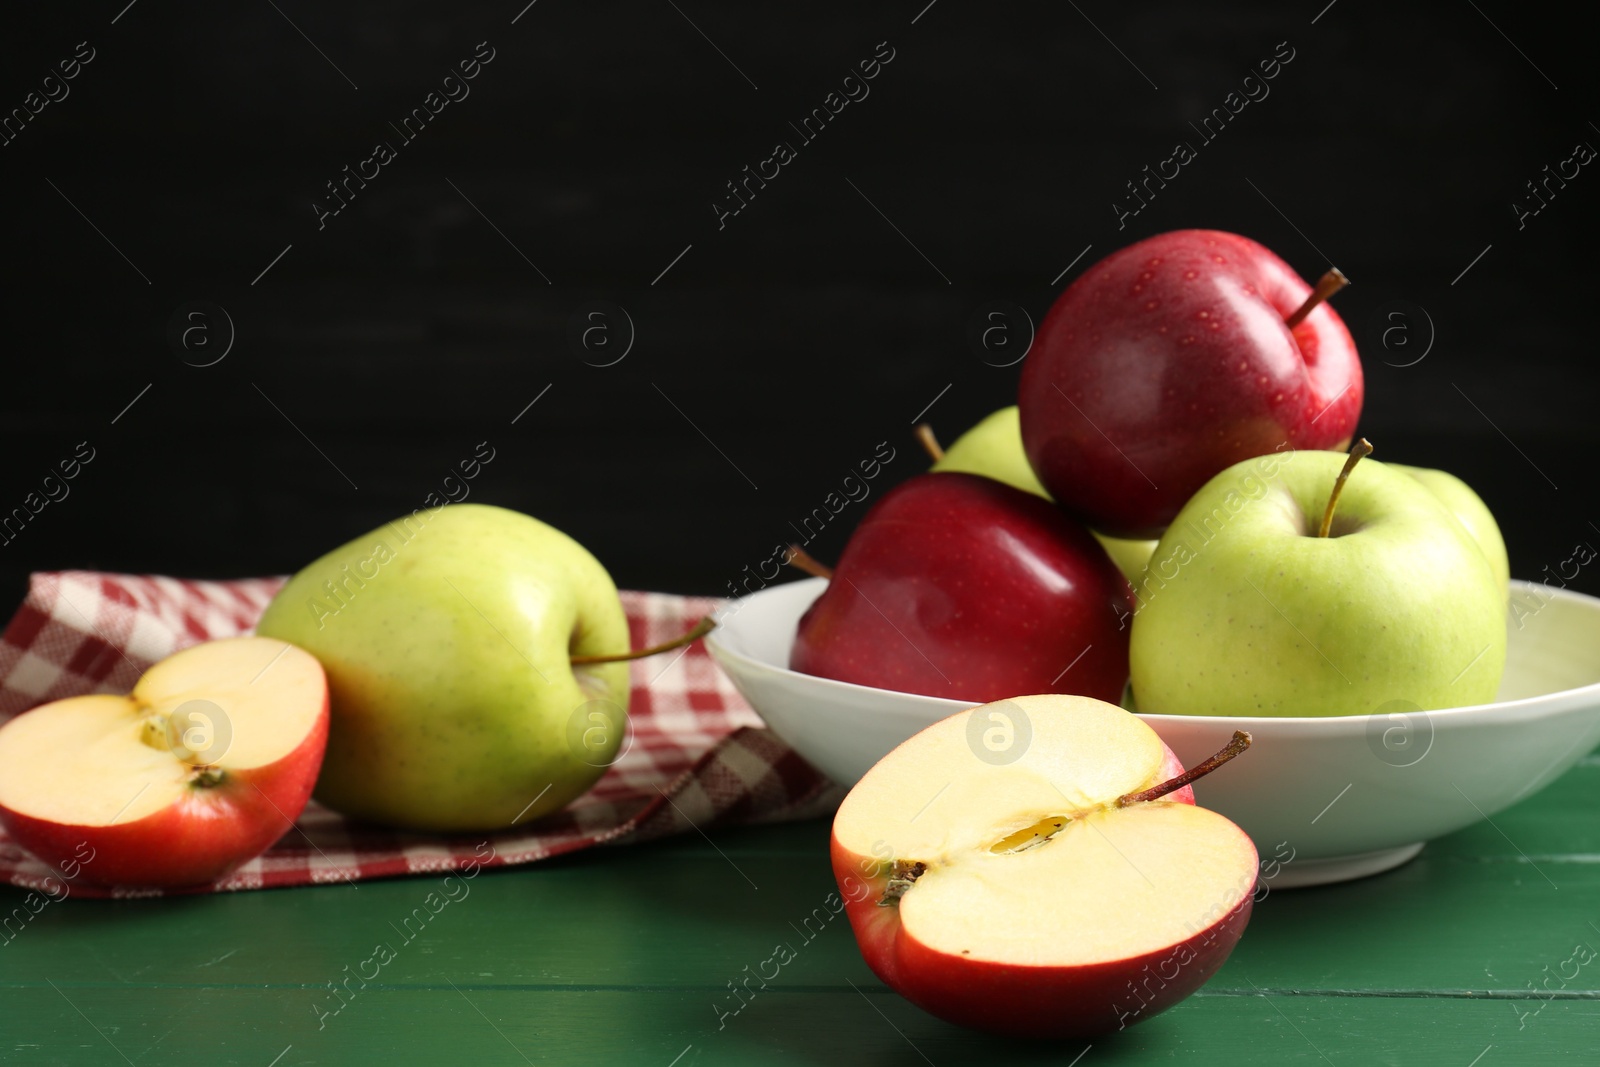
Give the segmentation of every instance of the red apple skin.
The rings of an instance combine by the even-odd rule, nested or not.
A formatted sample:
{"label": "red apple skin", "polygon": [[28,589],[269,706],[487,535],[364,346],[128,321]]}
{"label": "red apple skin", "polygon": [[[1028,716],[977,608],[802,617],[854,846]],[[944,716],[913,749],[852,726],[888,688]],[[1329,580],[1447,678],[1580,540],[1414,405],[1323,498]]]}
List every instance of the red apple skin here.
{"label": "red apple skin", "polygon": [[326,695],[313,729],[296,748],[276,762],[247,770],[229,772],[217,786],[192,788],[184,798],[135,822],[98,826],[74,825],[44,821],[0,806],[0,823],[18,843],[58,871],[80,870],[74,881],[104,886],[155,888],[173,888],[205,884],[225,876],[268,848],[287,832],[308,801],[322,762],[328,734],[329,708]]}
{"label": "red apple skin", "polygon": [[1021,373],[1018,396],[1023,444],[1032,468],[1059,505],[1104,534],[1128,538],[1157,538],[1193,493],[1215,474],[1236,462],[1282,448],[1343,450],[1356,426],[1365,393],[1359,357],[1349,331],[1328,302],[1321,303],[1291,332],[1284,320],[1301,305],[1312,288],[1270,250],[1247,238],[1222,231],[1186,230],[1157,235],[1124,248],[1092,266],[1059,296],[1043,323]]}
{"label": "red apple skin", "polygon": [[805,673],[896,691],[985,702],[1027,693],[1075,693],[1118,703],[1128,675],[1128,627],[1135,600],[1126,579],[1088,531],[1044,499],[980,475],[941,472],[918,475],[890,491],[868,512],[848,542],[827,589],[800,619],[789,667]]}
{"label": "red apple skin", "polygon": [[[864,958],[879,978],[913,1003],[950,1023],[1007,1036],[1041,1038],[1090,1038],[1126,1028],[1183,1000],[1209,980],[1228,958],[1248,923],[1254,896],[1247,892],[1239,904],[1221,919],[1178,944],[1128,959],[1086,966],[1060,968],[1008,965],[964,958],[933,951],[899,928],[894,908],[879,907],[873,897],[847,906]],[[888,916],[859,915],[870,909]]]}
{"label": "red apple skin", "polygon": [[[1246,894],[1238,906],[1182,943],[1126,960],[1083,967],[1025,967],[973,960],[934,951],[902,930],[897,906],[880,906],[891,870],[872,856],[862,857],[843,847],[834,835],[830,840],[830,857],[837,885],[863,958],[881,980],[927,1012],[955,1024],[1006,1036],[1044,1038],[1085,1038],[1119,1030],[1148,1018],[1192,994],[1223,965],[1249,922],[1254,894]],[[1168,747],[1162,768],[1147,784],[1154,785],[1183,773],[1182,764]],[[1194,805],[1193,789],[1185,785],[1157,801]]]}

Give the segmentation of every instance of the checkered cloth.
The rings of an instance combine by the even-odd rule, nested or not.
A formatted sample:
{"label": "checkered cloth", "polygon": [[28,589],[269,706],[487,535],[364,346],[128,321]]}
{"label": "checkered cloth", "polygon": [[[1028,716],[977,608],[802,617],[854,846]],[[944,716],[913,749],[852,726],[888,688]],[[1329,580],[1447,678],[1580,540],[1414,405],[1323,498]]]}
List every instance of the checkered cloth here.
{"label": "checkered cloth", "polygon": [[[456,836],[412,834],[355,823],[313,802],[277,844],[224,880],[186,892],[228,891],[357,880],[460,869],[475,861],[489,867],[522,864],[596,845],[632,843],[715,826],[799,819],[829,813],[843,793],[767,730],[698,642],[674,659],[654,658],[632,662],[631,745],[593,789],[566,809],[511,832]],[[283,580],[193,581],[170,578],[69,571],[33,574],[28,597],[0,638],[0,721],[50,700],[93,692],[126,693],[149,665],[196,642],[248,633]],[[634,648],[678,637],[718,604],[717,600],[640,592],[622,592]],[[60,892],[60,879],[45,883],[55,872],[0,833],[0,882]],[[73,886],[74,896],[160,895],[152,890],[107,890]]]}

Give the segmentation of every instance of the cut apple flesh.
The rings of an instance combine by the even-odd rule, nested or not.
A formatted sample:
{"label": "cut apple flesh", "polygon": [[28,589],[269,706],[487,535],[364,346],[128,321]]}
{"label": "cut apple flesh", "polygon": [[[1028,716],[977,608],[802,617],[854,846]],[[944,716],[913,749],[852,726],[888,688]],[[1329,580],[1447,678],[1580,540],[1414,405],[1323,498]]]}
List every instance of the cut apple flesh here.
{"label": "cut apple flesh", "polygon": [[944,856],[929,865],[899,902],[903,931],[931,950],[999,963],[1041,966],[1082,965],[1129,959],[1178,944],[1220,920],[1254,889],[1256,853],[1248,838],[1223,816],[1192,805],[1160,800],[1121,809],[1105,809],[1067,821],[1062,829],[1035,847],[999,853],[984,849]]}
{"label": "cut apple flesh", "polygon": [[325,683],[321,667],[310,654],[276,639],[245,637],[198,644],[152,666],[129,696],[93,695],[56,701],[20,715],[0,728],[0,808],[47,823],[88,826],[132,823],[226,780],[229,775],[275,764],[304,743],[325,710]]}
{"label": "cut apple flesh", "polygon": [[[1226,959],[1247,918],[1257,875],[1257,853],[1248,835],[1224,817],[1196,806],[1187,785],[1160,798],[1119,805],[1119,799],[1169,781],[1182,769],[1147,724],[1120,708],[1082,696],[1018,697],[953,716],[915,735],[870,770],[843,801],[833,825],[833,861],[864,956],[880,977],[909,998],[946,1019],[1000,1032],[1041,1035],[1086,1035],[1117,1028],[1119,1015],[1148,1016],[1193,991]],[[1012,762],[996,760],[981,743],[992,723],[1002,723],[1002,737],[1030,739]],[[1173,971],[1158,979],[1154,967]]]}

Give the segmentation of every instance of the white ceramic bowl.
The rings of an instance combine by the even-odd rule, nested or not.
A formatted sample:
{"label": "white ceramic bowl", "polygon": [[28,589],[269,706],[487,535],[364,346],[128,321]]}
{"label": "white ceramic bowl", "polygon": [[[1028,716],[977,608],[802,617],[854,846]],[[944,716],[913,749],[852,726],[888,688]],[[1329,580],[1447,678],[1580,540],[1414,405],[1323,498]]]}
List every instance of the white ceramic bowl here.
{"label": "white ceramic bowl", "polygon": [[[1545,606],[1509,627],[1507,664],[1497,703],[1406,714],[1319,718],[1142,716],[1188,767],[1221,748],[1236,728],[1251,731],[1255,744],[1247,754],[1195,785],[1196,801],[1228,816],[1253,836],[1273,887],[1320,884],[1376,873],[1411,859],[1427,841],[1489,817],[1548,784],[1600,743],[1600,599],[1516,581],[1513,591]],[[726,606],[706,645],[737,687],[777,735],[837,782],[851,786],[886,753],[920,729],[972,704],[850,684],[794,672],[786,668],[798,618],[825,587],[825,579],[810,579],[763,590]]]}

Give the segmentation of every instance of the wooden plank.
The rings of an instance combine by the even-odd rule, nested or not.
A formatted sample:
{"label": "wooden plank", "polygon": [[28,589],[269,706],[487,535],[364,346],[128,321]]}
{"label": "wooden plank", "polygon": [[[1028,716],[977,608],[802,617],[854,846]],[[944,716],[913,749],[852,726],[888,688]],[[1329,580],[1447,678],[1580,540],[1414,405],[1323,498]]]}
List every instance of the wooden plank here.
{"label": "wooden plank", "polygon": [[[766,830],[771,851],[738,846],[729,834],[726,858],[697,838],[625,850],[608,850],[450,884],[430,878],[181,899],[108,902],[71,899],[44,907],[0,952],[0,984],[127,982],[180,989],[255,983],[319,987],[357,971],[381,942],[398,957],[382,969],[382,985],[403,987],[449,977],[460,984],[525,988],[721,987],[784,941],[803,948],[784,981],[822,984],[869,980],[842,919],[823,923],[834,884],[820,848],[805,854],[776,846],[816,844],[819,824]],[[1599,947],[1600,865],[1542,865],[1558,880],[1556,890],[1525,863],[1475,860],[1447,842],[1395,872],[1339,886],[1267,893],[1234,960],[1215,980],[1219,987],[1250,993],[1248,982],[1271,990],[1513,992],[1537,983],[1582,941]],[[1587,991],[1600,987],[1590,967],[1579,982]]]}
{"label": "wooden plank", "polygon": [[[1091,1042],[1017,1042],[962,1030],[935,1019],[878,986],[839,991],[771,991],[757,996],[738,1016],[720,1019],[713,1007],[715,990],[528,991],[471,989],[442,982],[424,989],[376,991],[359,995],[338,1015],[319,1020],[307,1009],[307,990],[220,988],[132,995],[124,988],[35,989],[8,994],[0,1031],[7,1063],[204,1065],[399,1064],[642,1064],[660,1067],[766,1064],[1070,1064]],[[1084,1067],[1180,1061],[1187,1064],[1403,1064],[1407,1067],[1535,1067],[1542,1064],[1592,1063],[1600,1053],[1600,1005],[1592,1000],[1553,1001],[1533,1016],[1504,1001],[1425,998],[1201,995],[1120,1034],[1096,1040],[1081,1061]]]}
{"label": "wooden plank", "polygon": [[[641,847],[599,850],[456,884],[425,878],[183,899],[120,901],[68,900],[46,906],[0,947],[0,1050],[9,1062],[124,1063],[107,1039],[135,1062],[266,1063],[293,1044],[281,1062],[446,1061],[597,1063],[689,1063],[922,1061],[907,1039],[935,1062],[1070,1062],[1061,1050],[995,1043],[933,1021],[885,989],[866,968],[842,919],[829,916],[826,820],[717,833],[714,847],[696,834]],[[1600,946],[1600,863],[1593,862],[1598,765],[1588,762],[1519,807],[1429,846],[1418,860],[1386,875],[1338,886],[1267,893],[1237,954],[1197,998],[1094,1049],[1097,1064],[1183,1056],[1198,1062],[1370,1062],[1467,1064],[1492,1044],[1481,1065],[1550,1062],[1596,1045],[1600,966],[1576,964],[1575,945]],[[730,990],[781,941],[798,950],[779,978],[735,1016]],[[15,908],[24,895],[10,890],[0,900]]]}

